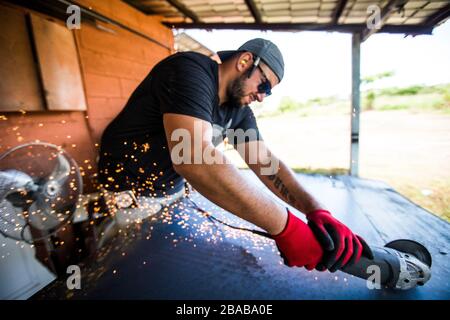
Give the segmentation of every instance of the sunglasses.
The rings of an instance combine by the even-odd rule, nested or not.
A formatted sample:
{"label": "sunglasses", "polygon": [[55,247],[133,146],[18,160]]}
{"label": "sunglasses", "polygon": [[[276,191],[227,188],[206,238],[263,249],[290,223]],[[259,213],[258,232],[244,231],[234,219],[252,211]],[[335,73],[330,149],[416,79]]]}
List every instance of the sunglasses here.
{"label": "sunglasses", "polygon": [[257,92],[259,93],[263,93],[267,96],[271,96],[271,84],[266,75],[262,69],[259,64],[260,60],[260,58],[255,56],[255,62],[252,67],[252,68],[249,69],[248,78],[250,78],[255,70],[255,68],[258,68],[264,78],[264,81],[259,84],[257,88]]}
{"label": "sunglasses", "polygon": [[258,93],[265,93],[266,96],[270,96],[271,94],[271,84],[266,75],[258,63],[257,67],[260,71],[264,78],[264,81],[259,84],[257,88]]}

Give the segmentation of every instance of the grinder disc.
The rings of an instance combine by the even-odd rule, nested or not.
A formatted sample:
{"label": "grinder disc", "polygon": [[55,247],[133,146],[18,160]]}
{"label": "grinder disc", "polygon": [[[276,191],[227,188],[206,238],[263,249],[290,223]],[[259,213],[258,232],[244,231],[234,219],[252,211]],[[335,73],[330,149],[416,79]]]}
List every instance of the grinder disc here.
{"label": "grinder disc", "polygon": [[395,240],[390,242],[385,245],[385,247],[391,248],[399,251],[405,253],[414,255],[415,257],[430,267],[432,263],[432,259],[431,255],[427,249],[421,244],[415,241],[406,239]]}

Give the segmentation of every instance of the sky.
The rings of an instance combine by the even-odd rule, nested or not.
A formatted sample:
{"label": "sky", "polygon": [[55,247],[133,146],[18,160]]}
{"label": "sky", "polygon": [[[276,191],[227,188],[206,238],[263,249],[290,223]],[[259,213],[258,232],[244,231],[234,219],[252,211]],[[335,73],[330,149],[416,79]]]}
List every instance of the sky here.
{"label": "sky", "polygon": [[[271,97],[265,99],[265,104],[271,104],[276,105],[282,97],[288,96],[300,101],[317,97],[336,96],[344,98],[349,97],[351,90],[351,35],[337,32],[285,32],[233,30],[215,30],[211,31],[197,30],[183,30],[188,34],[213,51],[236,49],[242,44],[251,38],[260,37],[270,40],[277,44],[283,54],[285,63],[285,75],[283,81],[274,89]],[[425,85],[450,83],[450,19],[433,30],[433,35],[423,35],[414,37],[394,34],[374,34],[361,45],[361,76],[363,77],[393,70],[394,76],[374,84],[375,87],[395,86],[400,87],[418,84]]]}

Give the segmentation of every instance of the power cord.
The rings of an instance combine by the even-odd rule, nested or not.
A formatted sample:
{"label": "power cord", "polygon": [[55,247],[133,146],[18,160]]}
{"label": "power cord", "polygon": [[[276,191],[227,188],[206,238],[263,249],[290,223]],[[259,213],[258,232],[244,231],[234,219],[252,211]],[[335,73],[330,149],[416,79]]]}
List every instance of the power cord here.
{"label": "power cord", "polygon": [[271,235],[269,233],[262,231],[259,230],[240,227],[234,226],[227,223],[217,218],[199,206],[192,200],[188,194],[186,194],[185,197],[193,206],[192,208],[198,210],[198,211],[203,213],[212,223],[218,222],[233,229],[250,232],[257,235],[265,237],[271,239],[273,239]]}

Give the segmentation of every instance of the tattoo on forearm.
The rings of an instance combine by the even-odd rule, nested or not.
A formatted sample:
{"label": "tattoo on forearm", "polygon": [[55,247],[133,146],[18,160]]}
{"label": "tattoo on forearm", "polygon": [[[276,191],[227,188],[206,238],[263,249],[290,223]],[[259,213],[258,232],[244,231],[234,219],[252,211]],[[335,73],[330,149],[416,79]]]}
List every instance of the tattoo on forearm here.
{"label": "tattoo on forearm", "polygon": [[297,205],[296,204],[296,202],[294,196],[291,195],[288,189],[284,184],[282,180],[276,175],[271,175],[267,178],[271,181],[273,181],[273,183],[276,189],[279,191],[283,198],[287,200],[287,202],[293,206]]}

